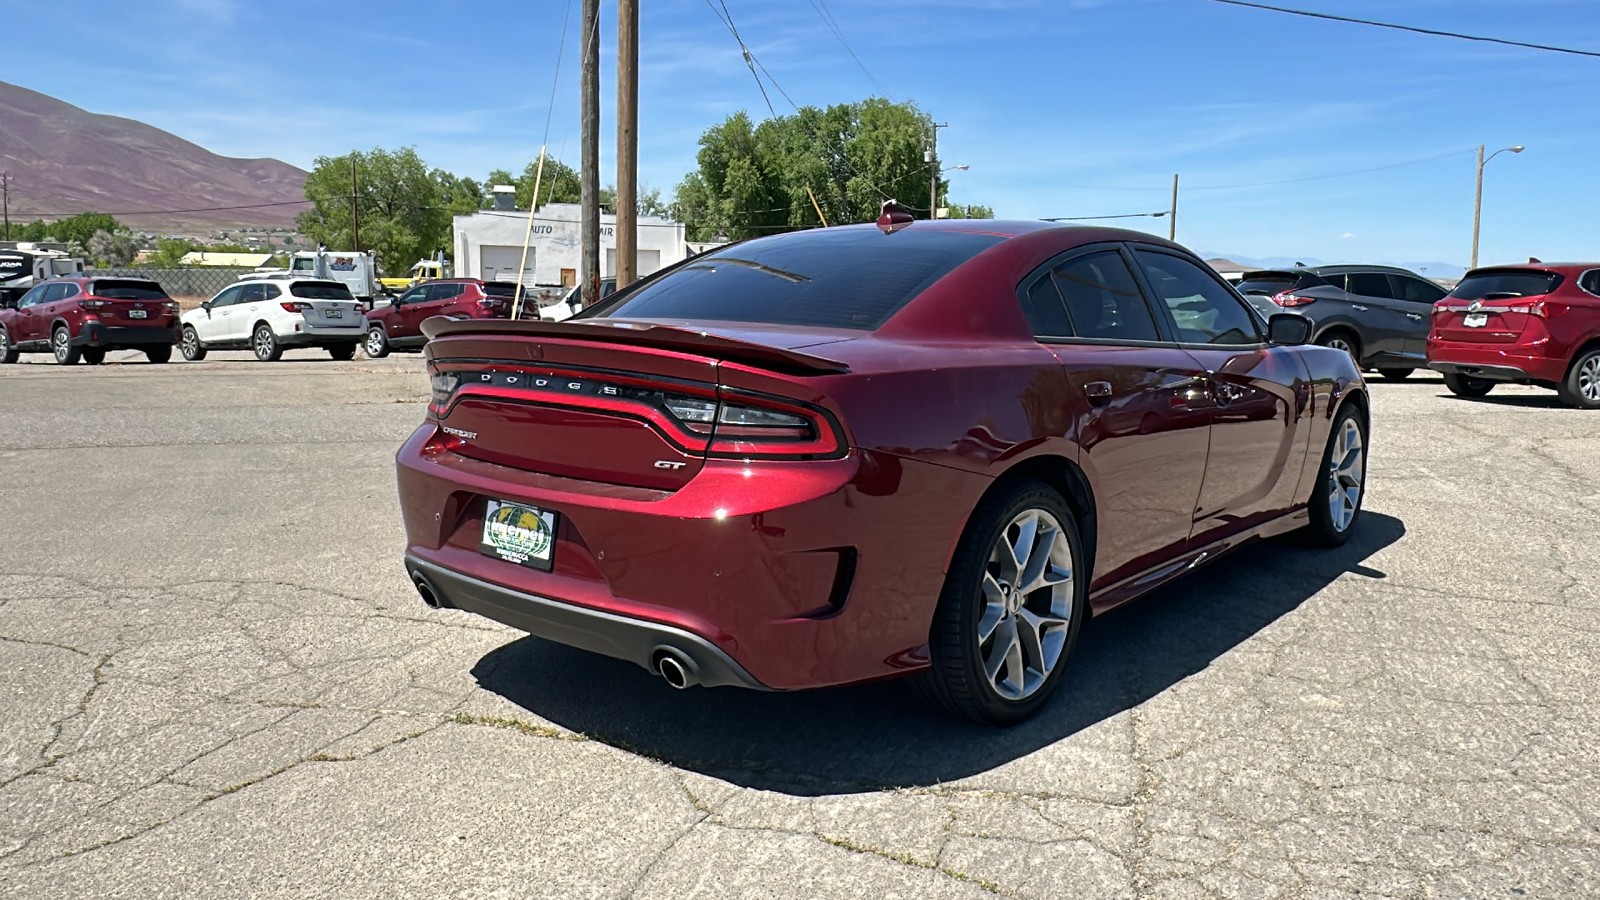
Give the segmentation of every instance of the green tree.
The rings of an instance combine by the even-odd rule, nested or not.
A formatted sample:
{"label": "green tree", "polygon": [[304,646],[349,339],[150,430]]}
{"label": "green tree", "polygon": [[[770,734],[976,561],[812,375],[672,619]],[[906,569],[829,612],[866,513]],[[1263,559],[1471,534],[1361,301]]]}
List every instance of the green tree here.
{"label": "green tree", "polygon": [[947,207],[949,211],[948,218],[955,219],[993,219],[996,215],[991,207],[980,205],[962,205],[950,203]]}
{"label": "green tree", "polygon": [[[361,249],[375,249],[384,271],[404,271],[413,261],[449,248],[452,211],[439,178],[439,170],[430,170],[411,147],[393,151],[375,148],[367,153],[356,151],[340,157],[318,157],[305,185],[306,196],[315,205],[297,218],[298,228],[311,240],[339,250],[354,249],[351,191],[351,170],[354,162],[360,218]],[[459,182],[452,184],[450,202],[458,202]]]}
{"label": "green tree", "polygon": [[[928,210],[920,205],[928,195],[930,164],[924,160],[932,120],[913,105],[872,98],[858,103],[836,105],[823,109],[804,107],[794,115],[769,119],[756,125],[743,111],[708,129],[701,137],[697,169],[680,182],[672,207],[673,217],[686,225],[690,240],[736,239],[788,229],[874,220],[888,198],[926,217]],[[941,197],[947,183],[939,178]]]}
{"label": "green tree", "polygon": [[182,239],[163,239],[158,242],[154,252],[144,264],[149,268],[180,268],[182,257],[196,248],[190,241]]}
{"label": "green tree", "polygon": [[[546,156],[539,186],[539,207],[551,203],[581,203],[581,179],[578,171],[553,157]],[[517,189],[516,202],[519,209],[529,209],[536,178],[540,176],[538,159],[535,159],[526,166],[522,175],[513,182]],[[609,186],[600,188],[600,205],[614,208],[615,198],[614,188]]]}
{"label": "green tree", "polygon": [[92,235],[85,245],[91,265],[107,267],[120,267],[129,265],[135,257],[137,250],[136,242],[130,232],[123,230],[112,232],[100,229]]}

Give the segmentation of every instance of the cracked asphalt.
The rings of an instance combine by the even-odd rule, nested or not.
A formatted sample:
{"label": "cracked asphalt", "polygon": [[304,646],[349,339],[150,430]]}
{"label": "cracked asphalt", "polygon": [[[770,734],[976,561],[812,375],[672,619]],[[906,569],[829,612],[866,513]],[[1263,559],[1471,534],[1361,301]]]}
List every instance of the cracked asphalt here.
{"label": "cracked asphalt", "polygon": [[1502,387],[1483,403],[1450,399],[1437,377],[1376,384],[1369,497],[1358,536],[1342,551],[1311,551],[1286,540],[1255,545],[1086,627],[1062,697],[1034,722],[1002,732],[926,714],[894,683],[789,695],[673,690],[639,669],[544,642],[463,613],[426,611],[404,578],[391,454],[421,418],[427,385],[416,355],[341,363],[294,351],[277,365],[219,353],[203,364],[143,365],[120,353],[104,367],[0,366],[0,895],[15,897],[1045,897],[1575,897],[1600,895],[1600,623],[1600,416],[1559,408],[1552,392]]}

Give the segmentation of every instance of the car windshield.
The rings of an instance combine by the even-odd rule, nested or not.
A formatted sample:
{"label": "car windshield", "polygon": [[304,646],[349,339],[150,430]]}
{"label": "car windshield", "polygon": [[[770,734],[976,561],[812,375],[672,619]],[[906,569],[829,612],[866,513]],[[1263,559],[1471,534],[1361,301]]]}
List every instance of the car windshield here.
{"label": "car windshield", "polygon": [[333,282],[295,282],[289,286],[291,294],[296,297],[313,300],[332,300],[353,301],[354,297],[345,285]]}
{"label": "car windshield", "polygon": [[1500,270],[1481,272],[1469,275],[1448,295],[1452,298],[1466,300],[1480,300],[1489,298],[1493,295],[1508,297],[1538,296],[1550,293],[1559,285],[1562,276],[1556,273],[1539,270]]}
{"label": "car windshield", "polygon": [[486,282],[483,287],[484,292],[488,297],[503,298],[514,298],[518,292],[518,285],[510,282]]}
{"label": "car windshield", "polygon": [[160,285],[154,282],[137,280],[98,280],[92,283],[90,293],[96,296],[109,299],[136,300],[168,300],[168,295]]}
{"label": "car windshield", "polygon": [[937,230],[918,231],[915,227],[887,236],[875,230],[821,230],[750,240],[697,257],[584,316],[703,320],[847,328],[867,330],[875,329],[923,290],[967,260],[1004,239],[1000,236]]}

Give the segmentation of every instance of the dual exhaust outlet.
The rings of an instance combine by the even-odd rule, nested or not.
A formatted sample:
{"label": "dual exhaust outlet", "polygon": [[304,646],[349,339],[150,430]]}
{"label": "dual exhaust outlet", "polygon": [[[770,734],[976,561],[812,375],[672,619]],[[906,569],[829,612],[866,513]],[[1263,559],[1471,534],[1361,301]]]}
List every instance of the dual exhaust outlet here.
{"label": "dual exhaust outlet", "polygon": [[[698,667],[691,657],[682,651],[670,646],[658,646],[651,652],[648,668],[663,679],[670,687],[681,690],[700,684]],[[414,586],[425,605],[432,609],[455,608],[421,571],[412,571],[411,575]]]}

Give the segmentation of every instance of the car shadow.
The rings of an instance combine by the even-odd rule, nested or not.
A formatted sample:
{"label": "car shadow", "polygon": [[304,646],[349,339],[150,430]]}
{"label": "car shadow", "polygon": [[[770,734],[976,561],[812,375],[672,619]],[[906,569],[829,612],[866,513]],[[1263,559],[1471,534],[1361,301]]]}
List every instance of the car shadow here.
{"label": "car shadow", "polygon": [[1509,394],[1497,395],[1493,394],[1476,398],[1463,398],[1447,393],[1437,395],[1444,399],[1493,405],[1540,409],[1564,409],[1569,408],[1554,391],[1548,393],[1532,394]]}
{"label": "car shadow", "polygon": [[1386,576],[1362,563],[1406,533],[1400,519],[1367,512],[1349,543],[1331,551],[1300,546],[1292,538],[1253,543],[1214,565],[1089,623],[1083,631],[1058,696],[1035,719],[1005,730],[947,718],[916,703],[903,684],[891,682],[790,693],[761,693],[730,688],[675,690],[639,667],[528,636],[489,652],[472,670],[480,685],[539,717],[612,746],[747,787],[806,796],[932,785],[981,773],[1020,758],[1140,704],[1199,671],[1347,573],[1380,579]]}

